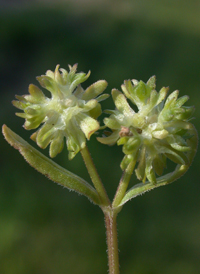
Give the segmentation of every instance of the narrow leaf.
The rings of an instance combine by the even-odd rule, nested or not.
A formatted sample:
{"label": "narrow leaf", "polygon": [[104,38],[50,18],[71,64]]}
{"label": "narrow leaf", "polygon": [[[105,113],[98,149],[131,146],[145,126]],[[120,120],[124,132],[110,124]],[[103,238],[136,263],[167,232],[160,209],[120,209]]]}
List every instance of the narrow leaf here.
{"label": "narrow leaf", "polygon": [[120,206],[124,205],[124,204],[130,200],[155,188],[166,185],[173,182],[174,181],[180,177],[188,170],[189,166],[183,165],[178,165],[175,171],[171,173],[161,177],[158,180],[157,178],[157,183],[155,184],[148,182],[136,184],[136,185],[127,191],[124,197],[119,205]]}
{"label": "narrow leaf", "polygon": [[88,183],[83,179],[69,171],[60,166],[50,159],[45,156],[29,144],[5,125],[3,127],[3,134],[8,143],[20,152],[27,162],[38,171],[53,181],[69,189],[77,192],[85,196],[95,204],[100,204],[99,197],[95,189]]}

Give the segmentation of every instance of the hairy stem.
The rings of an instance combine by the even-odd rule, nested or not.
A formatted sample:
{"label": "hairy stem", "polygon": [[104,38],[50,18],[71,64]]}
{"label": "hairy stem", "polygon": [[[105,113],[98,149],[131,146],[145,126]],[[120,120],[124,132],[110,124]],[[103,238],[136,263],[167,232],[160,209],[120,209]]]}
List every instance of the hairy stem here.
{"label": "hairy stem", "polygon": [[132,161],[125,170],[120,181],[119,185],[117,190],[112,204],[113,208],[117,207],[119,205],[125,194],[132,174],[136,163],[136,161]]}
{"label": "hairy stem", "polygon": [[80,151],[87,169],[94,186],[99,195],[101,202],[101,206],[109,206],[111,203],[109,199],[106,191],[102,183],[95,166],[93,162],[92,158],[87,147],[87,146]]}
{"label": "hairy stem", "polygon": [[118,249],[117,230],[117,225],[116,221],[117,213],[111,209],[107,211],[104,211],[105,218],[106,232],[107,236],[108,258],[109,270],[109,274],[119,274],[119,262]]}

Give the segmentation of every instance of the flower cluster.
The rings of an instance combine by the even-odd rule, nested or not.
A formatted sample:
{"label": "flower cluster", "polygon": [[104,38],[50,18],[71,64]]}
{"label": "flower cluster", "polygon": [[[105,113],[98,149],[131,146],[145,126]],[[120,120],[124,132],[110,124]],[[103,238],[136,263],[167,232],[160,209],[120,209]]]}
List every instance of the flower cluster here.
{"label": "flower cluster", "polygon": [[77,67],[77,63],[73,67],[69,66],[69,72],[64,69],[59,69],[59,65],[56,66],[55,72],[48,70],[44,76],[36,77],[41,86],[51,93],[51,97],[46,97],[42,90],[32,84],[29,87],[29,94],[22,96],[16,96],[17,100],[13,101],[14,106],[24,111],[24,113],[16,113],[16,115],[25,119],[24,127],[29,130],[38,128],[42,123],[42,126],[30,137],[42,148],[46,148],[50,143],[50,157],[55,157],[63,148],[65,137],[69,154],[69,159],[72,159],[81,149],[85,147],[86,139],[89,139],[92,134],[99,129],[99,124],[96,119],[101,113],[100,101],[105,99],[110,95],[99,95],[104,91],[107,86],[107,82],[104,80],[99,80],[84,90],[80,84],[87,80],[90,74],[90,71],[87,75],[84,73],[76,73]]}
{"label": "flower cluster", "polygon": [[[104,119],[105,125],[113,131],[107,136],[97,138],[101,143],[111,145],[116,143],[123,146],[123,152],[125,155],[121,163],[121,167],[124,171],[132,160],[138,163],[135,172],[138,179],[144,182],[147,178],[150,183],[156,184],[157,180],[157,175],[161,176],[166,165],[166,157],[174,162],[181,165],[188,165],[188,159],[187,154],[191,149],[189,140],[192,136],[191,131],[191,125],[188,121],[193,113],[195,107],[187,107],[182,105],[189,99],[187,95],[179,98],[178,97],[179,92],[176,90],[167,97],[168,88],[163,87],[158,93],[156,90],[155,77],[153,76],[145,83],[141,81],[133,80],[128,80],[121,86],[123,93],[115,89],[112,90],[112,96],[116,109],[107,111],[111,116]],[[127,97],[137,107],[138,112],[134,111],[127,102]]]}

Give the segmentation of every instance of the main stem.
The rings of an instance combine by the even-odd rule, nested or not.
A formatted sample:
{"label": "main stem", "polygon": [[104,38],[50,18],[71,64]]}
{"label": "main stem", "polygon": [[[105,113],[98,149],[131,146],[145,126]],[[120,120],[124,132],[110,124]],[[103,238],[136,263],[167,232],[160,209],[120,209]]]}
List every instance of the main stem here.
{"label": "main stem", "polygon": [[119,274],[119,265],[118,248],[117,231],[117,227],[116,218],[118,213],[121,209],[121,207],[118,207],[112,208],[111,203],[108,197],[105,189],[98,174],[90,154],[88,148],[86,147],[81,150],[81,154],[84,160],[87,169],[93,183],[98,193],[102,203],[100,207],[101,207],[104,213],[105,218],[106,232],[107,236],[108,258],[109,270],[109,274]]}
{"label": "main stem", "polygon": [[109,274],[119,274],[119,262],[118,249],[117,230],[117,224],[116,220],[117,214],[111,207],[110,210],[106,211],[104,211],[105,216],[105,220],[107,239],[107,243],[108,251],[107,249],[108,254]]}

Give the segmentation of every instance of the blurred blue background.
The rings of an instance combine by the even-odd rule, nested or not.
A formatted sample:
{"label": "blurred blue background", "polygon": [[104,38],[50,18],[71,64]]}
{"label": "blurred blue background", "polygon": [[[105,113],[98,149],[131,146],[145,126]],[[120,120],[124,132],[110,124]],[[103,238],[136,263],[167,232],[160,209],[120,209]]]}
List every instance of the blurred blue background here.
{"label": "blurred blue background", "polygon": [[[1,80],[0,123],[5,124],[28,141],[31,134],[22,128],[23,120],[15,116],[16,109],[10,104],[16,94],[26,94],[30,83],[38,84],[34,77],[45,73],[47,69],[54,70],[57,64],[66,69],[69,64],[79,63],[78,71],[93,72],[84,87],[100,79],[106,79],[109,85],[106,91],[109,92],[114,87],[119,89],[125,79],[140,79],[146,82],[150,76],[157,75],[157,90],[164,86],[170,86],[170,92],[176,89],[180,89],[180,95],[190,95],[189,105],[196,105],[194,124],[199,132],[200,125],[200,80],[200,2],[193,0],[157,0],[125,1],[113,0],[13,1],[0,0],[0,74]],[[0,167],[1,171],[0,194],[0,274],[37,274],[92,273],[99,274],[107,272],[107,260],[103,214],[97,206],[93,206],[86,198],[61,187],[48,180],[30,167],[24,160],[19,153],[7,144],[1,134],[0,139]],[[194,163],[184,177],[170,185],[153,191],[135,199],[125,205],[118,218],[118,227],[121,273],[126,274],[198,274],[200,267],[200,205],[199,198],[200,190],[198,166],[200,155],[197,153]],[[121,173],[119,166],[122,156],[121,147],[108,147],[96,142],[94,135],[88,145],[96,165],[110,197],[114,195]],[[79,154],[70,162],[67,158],[66,148],[54,161],[89,181],[89,177]],[[104,109],[114,107],[111,98],[102,103]],[[136,182],[134,175],[130,187]],[[48,156],[48,149],[43,152]]]}

